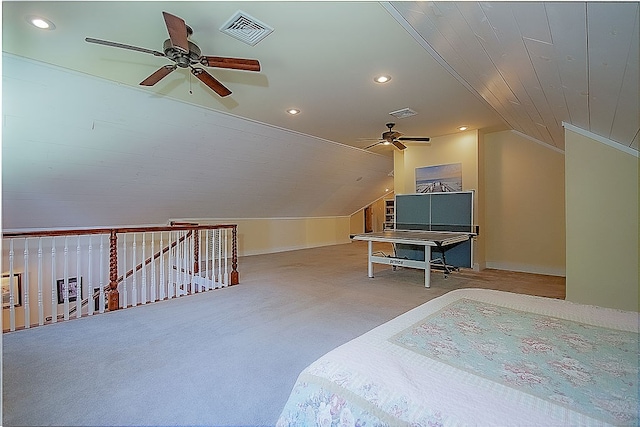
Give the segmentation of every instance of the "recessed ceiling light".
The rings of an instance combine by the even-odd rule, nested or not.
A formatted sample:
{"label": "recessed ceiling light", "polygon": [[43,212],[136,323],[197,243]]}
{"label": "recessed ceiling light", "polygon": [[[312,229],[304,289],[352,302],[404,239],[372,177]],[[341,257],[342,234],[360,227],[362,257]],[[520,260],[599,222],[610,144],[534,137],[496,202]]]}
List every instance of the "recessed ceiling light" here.
{"label": "recessed ceiling light", "polygon": [[296,115],[300,113],[300,110],[293,108],[289,109],[288,108],[287,113],[289,113],[291,115]]}
{"label": "recessed ceiling light", "polygon": [[458,128],[460,131],[464,131],[468,129],[468,127],[466,126],[462,126]]}
{"label": "recessed ceiling light", "polygon": [[386,75],[382,75],[374,78],[374,81],[377,83],[386,83],[390,81],[391,80],[391,76]]}
{"label": "recessed ceiling light", "polygon": [[27,16],[26,19],[30,24],[40,29],[52,30],[55,29],[55,25],[49,20],[48,19],[37,16]]}

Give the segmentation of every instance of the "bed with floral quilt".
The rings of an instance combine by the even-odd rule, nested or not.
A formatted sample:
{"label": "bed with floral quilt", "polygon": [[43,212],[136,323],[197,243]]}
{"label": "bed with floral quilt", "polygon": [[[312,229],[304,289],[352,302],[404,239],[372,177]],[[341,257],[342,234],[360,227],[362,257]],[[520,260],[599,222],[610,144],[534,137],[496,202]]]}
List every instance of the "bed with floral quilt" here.
{"label": "bed with floral quilt", "polygon": [[605,426],[614,425],[637,426],[639,422],[639,313],[577,304],[566,301],[483,289],[462,289],[453,291],[432,300],[331,351],[313,363],[300,373],[276,426],[511,426]]}

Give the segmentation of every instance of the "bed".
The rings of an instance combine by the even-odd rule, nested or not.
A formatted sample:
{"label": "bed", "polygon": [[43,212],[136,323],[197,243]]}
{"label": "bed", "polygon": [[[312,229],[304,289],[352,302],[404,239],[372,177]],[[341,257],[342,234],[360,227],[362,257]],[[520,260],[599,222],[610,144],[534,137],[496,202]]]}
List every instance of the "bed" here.
{"label": "bed", "polygon": [[277,426],[462,426],[466,425],[491,426],[638,425],[639,329],[638,313],[577,304],[566,301],[483,289],[462,289],[452,291],[428,302],[327,353],[301,372],[281,413]]}

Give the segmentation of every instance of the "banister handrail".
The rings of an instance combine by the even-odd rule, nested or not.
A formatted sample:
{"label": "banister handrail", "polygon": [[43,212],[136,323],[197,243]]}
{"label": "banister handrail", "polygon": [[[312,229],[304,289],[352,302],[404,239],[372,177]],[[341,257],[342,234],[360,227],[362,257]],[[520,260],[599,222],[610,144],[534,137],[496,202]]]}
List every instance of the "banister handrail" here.
{"label": "banister handrail", "polygon": [[47,230],[23,231],[14,231],[2,232],[2,238],[33,237],[49,237],[70,236],[92,234],[109,234],[113,231],[119,234],[124,233],[159,232],[166,231],[176,231],[199,230],[226,228],[236,228],[237,224],[217,224],[213,225],[185,225],[163,226],[133,227],[90,228],[86,229]]}

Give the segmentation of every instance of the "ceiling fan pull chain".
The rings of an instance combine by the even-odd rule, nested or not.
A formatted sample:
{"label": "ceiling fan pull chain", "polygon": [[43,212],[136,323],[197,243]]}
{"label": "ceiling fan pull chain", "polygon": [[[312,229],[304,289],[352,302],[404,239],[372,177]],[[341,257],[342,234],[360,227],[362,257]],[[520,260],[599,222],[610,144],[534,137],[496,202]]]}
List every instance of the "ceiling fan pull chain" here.
{"label": "ceiling fan pull chain", "polygon": [[192,89],[192,73],[189,73],[189,92],[191,96],[193,94]]}

